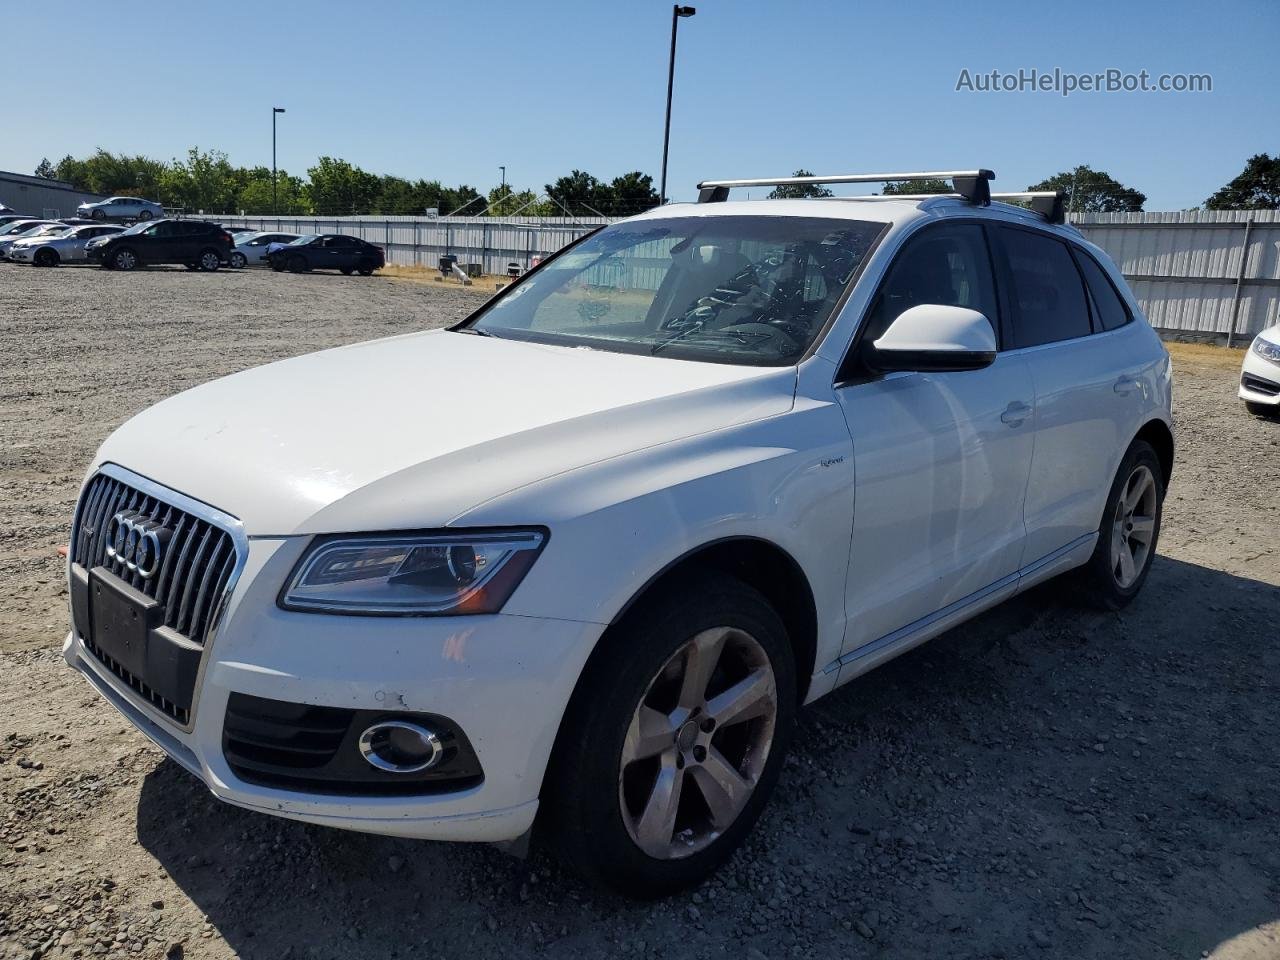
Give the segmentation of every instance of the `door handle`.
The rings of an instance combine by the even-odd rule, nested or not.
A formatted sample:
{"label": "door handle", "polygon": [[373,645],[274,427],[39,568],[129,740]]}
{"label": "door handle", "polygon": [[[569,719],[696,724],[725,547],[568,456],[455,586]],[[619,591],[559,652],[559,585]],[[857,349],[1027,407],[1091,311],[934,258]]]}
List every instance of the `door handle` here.
{"label": "door handle", "polygon": [[1032,408],[1026,403],[1019,401],[1014,401],[1009,404],[1005,411],[1001,414],[1000,418],[1002,422],[1011,427],[1016,427],[1022,424],[1026,418],[1030,415]]}
{"label": "door handle", "polygon": [[1123,377],[1114,384],[1113,389],[1115,393],[1123,396],[1137,390],[1141,390],[1141,383],[1136,379],[1128,377]]}

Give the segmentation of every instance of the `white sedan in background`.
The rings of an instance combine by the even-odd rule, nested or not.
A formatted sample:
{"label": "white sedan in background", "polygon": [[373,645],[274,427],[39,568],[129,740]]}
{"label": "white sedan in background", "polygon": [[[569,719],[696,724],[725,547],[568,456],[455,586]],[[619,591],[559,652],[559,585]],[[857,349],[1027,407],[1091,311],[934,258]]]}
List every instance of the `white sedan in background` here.
{"label": "white sedan in background", "polygon": [[230,263],[232,267],[237,268],[263,263],[272,244],[288,244],[299,238],[296,234],[266,231],[235,235],[236,244],[230,255]]}
{"label": "white sedan in background", "polygon": [[1250,413],[1260,416],[1280,416],[1280,323],[1264,330],[1256,336],[1245,356],[1242,366],[1241,382],[1238,393]]}
{"label": "white sedan in background", "polygon": [[118,225],[104,224],[72,226],[62,233],[52,232],[16,240],[9,251],[9,259],[17,262],[30,263],[36,266],[50,267],[69,262],[83,262],[87,260],[85,249],[89,240],[121,232],[124,228]]}

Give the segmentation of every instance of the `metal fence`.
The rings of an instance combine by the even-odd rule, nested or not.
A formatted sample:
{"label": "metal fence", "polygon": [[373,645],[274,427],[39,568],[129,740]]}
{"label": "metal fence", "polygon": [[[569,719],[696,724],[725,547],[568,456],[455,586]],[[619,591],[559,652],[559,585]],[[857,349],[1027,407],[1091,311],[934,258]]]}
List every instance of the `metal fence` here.
{"label": "metal fence", "polygon": [[[1168,213],[1088,214],[1072,217],[1086,237],[1106,250],[1120,267],[1153,326],[1171,333],[1231,341],[1248,337],[1280,321],[1280,211],[1189,211]],[[384,247],[390,263],[435,267],[442,254],[455,254],[462,264],[477,263],[485,274],[505,274],[510,263],[527,270],[532,258],[550,253],[609,220],[603,218],[371,217],[222,217],[223,224],[297,233],[347,233]]]}

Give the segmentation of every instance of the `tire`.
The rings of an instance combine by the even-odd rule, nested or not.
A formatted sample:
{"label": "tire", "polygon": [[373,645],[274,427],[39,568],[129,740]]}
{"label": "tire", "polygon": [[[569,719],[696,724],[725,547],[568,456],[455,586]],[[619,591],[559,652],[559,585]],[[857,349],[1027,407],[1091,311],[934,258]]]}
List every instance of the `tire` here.
{"label": "tire", "polygon": [[1154,449],[1145,441],[1135,440],[1126,453],[1108,494],[1096,547],[1088,563],[1081,569],[1080,582],[1083,599],[1091,605],[1104,610],[1117,611],[1128,605],[1141,589],[1149,572],[1157,548],[1165,489],[1163,471]]}
{"label": "tire", "polygon": [[41,267],[53,267],[58,265],[60,261],[60,257],[56,251],[50,248],[43,248],[35,252],[33,259],[33,265]]}
{"label": "tire", "polygon": [[205,272],[216,272],[221,265],[222,258],[218,251],[212,248],[206,248],[200,252],[197,262],[198,269]]}
{"label": "tire", "polygon": [[149,221],[152,217],[152,213],[147,210],[143,210],[135,217],[135,221],[140,222]]}
{"label": "tire", "polygon": [[90,216],[92,220],[101,221],[105,219],[105,212],[99,208],[91,211]]}
{"label": "tire", "polygon": [[[655,898],[700,882],[733,853],[757,820],[780,774],[795,718],[797,688],[793,653],[780,617],[758,592],[732,577],[711,574],[692,577],[647,599],[608,633],[588,663],[563,720],[543,791],[548,826],[559,854],[583,876],[631,895]],[[756,695],[737,701],[750,707],[748,719],[713,706],[736,686]],[[642,715],[653,725],[646,735],[639,734]],[[710,675],[709,687],[693,678]]]}
{"label": "tire", "polygon": [[1274,420],[1280,417],[1280,406],[1273,406],[1250,401],[1245,401],[1245,406],[1248,413],[1261,419]]}
{"label": "tire", "polygon": [[372,263],[363,263],[358,267],[358,271],[361,276],[368,276],[372,275],[376,268]]}
{"label": "tire", "polygon": [[290,256],[286,262],[287,269],[291,272],[298,273],[303,272],[309,269],[304,258],[300,255],[296,254]]}
{"label": "tire", "polygon": [[353,272],[353,268],[340,268],[341,273],[346,276],[350,276]]}
{"label": "tire", "polygon": [[140,263],[139,259],[135,251],[128,247],[124,247],[115,251],[111,256],[111,268],[116,270],[129,271],[136,269]]}
{"label": "tire", "polygon": [[242,269],[247,267],[248,263],[247,258],[244,254],[234,250],[229,257],[230,266],[235,269]]}
{"label": "tire", "polygon": [[278,258],[270,261],[269,260],[271,268],[274,272],[284,272],[284,265]]}

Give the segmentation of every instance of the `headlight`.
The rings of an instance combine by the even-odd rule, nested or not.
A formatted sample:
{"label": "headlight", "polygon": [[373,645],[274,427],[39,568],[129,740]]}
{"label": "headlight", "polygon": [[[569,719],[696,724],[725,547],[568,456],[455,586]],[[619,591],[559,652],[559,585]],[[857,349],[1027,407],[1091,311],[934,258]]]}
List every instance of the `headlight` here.
{"label": "headlight", "polygon": [[316,612],[383,615],[456,615],[498,613],[526,574],[548,538],[545,532],[536,529],[492,532],[463,531],[425,535],[338,536],[319,539],[302,558],[281,595],[280,604],[286,609]]}
{"label": "headlight", "polygon": [[1253,342],[1252,349],[1254,353],[1273,363],[1280,363],[1280,344],[1273,343],[1258,335]]}

